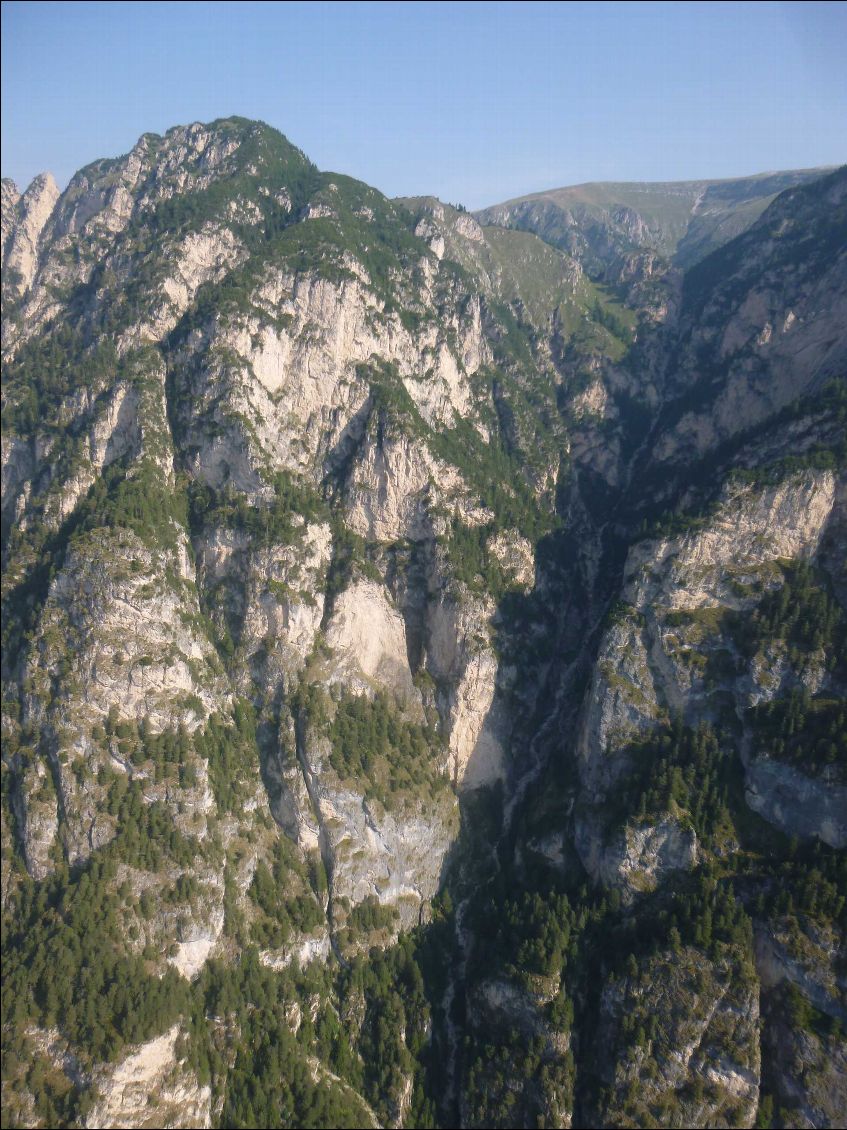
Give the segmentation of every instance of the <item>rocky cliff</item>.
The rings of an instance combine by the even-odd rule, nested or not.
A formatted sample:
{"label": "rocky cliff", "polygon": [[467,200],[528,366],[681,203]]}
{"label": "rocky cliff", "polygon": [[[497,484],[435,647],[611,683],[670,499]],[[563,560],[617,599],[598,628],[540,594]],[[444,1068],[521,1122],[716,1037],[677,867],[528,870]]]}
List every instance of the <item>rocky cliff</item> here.
{"label": "rocky cliff", "polygon": [[767,1117],[822,1126],[840,1111],[844,863],[847,532],[844,435],[845,175],[785,174],[752,184],[682,186],[672,200],[685,221],[615,202],[611,221],[592,200],[568,212],[571,238],[496,210],[476,218],[428,197],[394,201],[345,176],[323,173],[269,126],[233,118],[142,137],[130,154],[83,168],[62,193],[44,176],[23,193],[3,181],[3,706],[4,1118],[17,1125],[624,1125],[750,1125]]}

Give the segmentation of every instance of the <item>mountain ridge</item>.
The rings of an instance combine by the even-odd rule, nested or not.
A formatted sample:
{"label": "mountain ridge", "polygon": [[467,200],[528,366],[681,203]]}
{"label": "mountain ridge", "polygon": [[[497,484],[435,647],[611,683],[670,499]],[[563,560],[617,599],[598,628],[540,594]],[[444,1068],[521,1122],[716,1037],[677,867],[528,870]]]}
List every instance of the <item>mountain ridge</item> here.
{"label": "mountain ridge", "polygon": [[707,187],[751,183],[781,177],[802,177],[815,178],[835,171],[838,165],[829,165],[797,169],[773,169],[739,176],[687,178],[654,181],[624,180],[589,180],[523,194],[474,210],[474,214],[520,202],[524,200],[542,197],[554,197],[560,193],[566,194],[588,189],[641,189],[649,193],[674,188],[696,190]]}
{"label": "mountain ridge", "polygon": [[10,1124],[347,1125],[828,1125],[844,1113],[844,789],[847,497],[844,405],[847,169],[787,190],[746,228],[687,269],[618,229],[577,222],[568,251],[424,197],[393,201],[355,179],[320,171],[273,129],[242,118],[145,135],[127,156],[86,166],[55,202],[44,184],[27,212],[4,186],[3,579],[3,1111]]}
{"label": "mountain ridge", "polygon": [[608,256],[611,246],[619,253],[627,249],[640,248],[655,250],[679,265],[687,268],[750,226],[781,190],[825,176],[832,168],[754,174],[747,177],[664,182],[591,182],[528,194],[475,212],[480,221],[536,231],[555,245],[567,248],[573,245],[574,215],[582,228],[592,221],[594,247],[586,246],[582,254]]}

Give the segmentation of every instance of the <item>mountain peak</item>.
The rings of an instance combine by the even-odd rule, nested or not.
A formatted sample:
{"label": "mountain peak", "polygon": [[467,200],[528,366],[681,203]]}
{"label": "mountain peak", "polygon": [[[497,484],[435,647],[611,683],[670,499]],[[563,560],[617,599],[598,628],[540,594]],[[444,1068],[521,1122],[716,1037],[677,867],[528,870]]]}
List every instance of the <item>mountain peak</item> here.
{"label": "mountain peak", "polygon": [[21,196],[13,182],[4,180],[3,184],[2,207],[3,211],[2,228],[3,245],[2,250],[4,275],[10,282],[12,293],[23,293],[30,285],[37,269],[40,237],[52,214],[60,193],[52,174],[47,171],[36,176]]}

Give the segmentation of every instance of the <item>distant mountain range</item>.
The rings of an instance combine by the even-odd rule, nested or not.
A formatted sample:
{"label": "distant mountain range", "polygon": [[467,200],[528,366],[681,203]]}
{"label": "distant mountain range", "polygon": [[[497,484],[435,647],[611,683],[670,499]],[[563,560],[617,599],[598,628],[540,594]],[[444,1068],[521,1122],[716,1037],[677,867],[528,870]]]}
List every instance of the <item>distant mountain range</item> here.
{"label": "distant mountain range", "polygon": [[474,213],[480,222],[533,232],[552,244],[578,256],[596,271],[612,257],[646,249],[655,250],[681,268],[687,268],[750,227],[777,195],[784,190],[821,177],[833,169],[817,169],[770,173],[736,179],[646,183],[588,183],[522,196]]}

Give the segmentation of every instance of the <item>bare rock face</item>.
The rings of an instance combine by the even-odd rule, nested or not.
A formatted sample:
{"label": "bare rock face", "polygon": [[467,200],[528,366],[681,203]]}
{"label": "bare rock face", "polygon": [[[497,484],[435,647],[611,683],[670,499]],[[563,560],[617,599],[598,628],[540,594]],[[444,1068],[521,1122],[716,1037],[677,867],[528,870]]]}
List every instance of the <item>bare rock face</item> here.
{"label": "bare rock face", "polygon": [[60,192],[51,174],[45,173],[35,178],[23,196],[17,197],[12,187],[6,189],[4,181],[3,208],[3,271],[12,272],[13,285],[18,295],[23,295],[31,286],[38,266],[41,237],[59,198]]}
{"label": "bare rock face", "polygon": [[847,842],[847,788],[831,780],[812,778],[793,767],[765,757],[754,757],[748,764],[746,771],[746,800],[749,807],[771,823],[801,837],[816,837],[835,848],[844,848]]}
{"label": "bare rock face", "polygon": [[[201,286],[222,280],[245,256],[234,233],[222,223],[208,223],[197,232],[190,233],[181,241],[170,248],[168,270],[157,293],[153,294],[149,317],[132,328],[120,341],[119,348],[124,350],[151,340],[160,341],[173,330],[180,318],[191,305]],[[127,284],[132,282],[132,275],[127,275]]]}
{"label": "bare rock face", "polygon": [[132,1128],[150,1126],[152,1120],[163,1126],[173,1125],[204,1128],[211,1126],[211,1090],[208,1085],[200,1086],[189,1070],[181,1065],[177,1058],[177,1043],[180,1036],[179,1026],[174,1026],[169,1032],[142,1045],[114,1067],[105,1068],[94,1077],[91,1084],[98,1097],[86,1116],[85,1125],[93,1130],[120,1125]]}
{"label": "bare rock face", "polygon": [[305,852],[319,851],[327,872],[333,927],[342,930],[351,910],[362,903],[375,902],[391,911],[399,927],[407,928],[418,923],[439,887],[446,859],[458,831],[458,808],[437,755],[421,769],[425,783],[398,791],[381,776],[378,781],[353,776],[334,764],[325,726],[314,722],[301,724],[297,740],[298,769],[284,767],[279,774],[280,793],[276,813],[283,828]]}
{"label": "bare rock face", "polygon": [[[350,256],[344,262],[344,277],[336,281],[313,275],[294,275],[269,267],[252,296],[253,311],[224,327],[214,325],[188,339],[185,363],[197,369],[193,415],[224,393],[231,427],[237,414],[253,425],[241,438],[253,451],[253,459],[300,471],[312,471],[328,458],[334,463],[347,457],[351,446],[360,445],[374,404],[369,394],[369,374],[389,371],[398,374],[412,406],[427,426],[452,426],[470,407],[467,379],[482,362],[483,344],[478,308],[447,314],[452,346],[445,341],[446,331],[431,324],[413,333],[377,299],[360,264]],[[350,482],[351,520],[359,532],[377,538],[401,536],[415,509],[413,499],[438,465],[424,445],[410,452],[408,439],[371,433],[361,452],[361,470]],[[220,477],[221,456],[203,444],[198,453],[198,471],[211,482]],[[378,495],[369,502],[367,496],[374,488]],[[455,469],[444,470],[456,479]],[[227,454],[228,463],[239,465]]]}
{"label": "bare rock face", "polygon": [[575,844],[589,872],[607,886],[620,888],[625,895],[653,890],[674,871],[692,869],[698,861],[698,840],[693,829],[684,827],[671,815],[653,824],[627,823],[625,827],[608,836],[596,814],[586,814],[578,819],[575,831]]}
{"label": "bare rock face", "polygon": [[[430,784],[421,791],[384,792],[385,785],[347,775],[333,760],[333,747],[327,736],[327,722],[312,717],[298,722],[297,755],[306,785],[303,791],[296,773],[283,769],[281,777],[280,819],[304,850],[319,847],[329,878],[335,928],[342,928],[350,908],[371,899],[394,910],[402,927],[417,923],[425,906],[437,891],[448,851],[458,830],[456,800],[446,781],[444,760],[434,751],[431,762],[421,769]],[[422,700],[410,673],[404,619],[394,607],[386,590],[372,581],[360,579],[338,596],[326,629],[324,648],[310,663],[305,678],[348,699],[373,699],[376,694],[385,695],[401,726],[423,722]],[[324,699],[324,711],[338,710],[331,697]]]}
{"label": "bare rock face", "polygon": [[[655,461],[666,466],[694,461],[738,433],[751,430],[803,395],[817,391],[843,370],[847,345],[841,332],[847,300],[847,260],[842,242],[846,195],[844,177],[839,171],[811,185],[795,188],[776,198],[748,231],[719,250],[714,258],[687,273],[680,313],[680,348],[674,360],[670,383],[678,391],[698,385],[708,395],[685,400],[654,448]],[[809,224],[816,225],[813,241],[809,241]]]}
{"label": "bare rock face", "polygon": [[[40,651],[46,667],[54,661],[48,652],[59,631],[72,640],[86,660],[74,673],[73,693],[81,680],[86,702],[104,717],[115,703],[123,714],[140,717],[146,714],[159,726],[181,717],[190,723],[200,710],[211,708],[215,678],[213,653],[206,642],[179,618],[179,608],[187,606],[186,617],[192,613],[193,580],[184,544],[163,560],[148,553],[144,545],[125,537],[115,541],[108,566],[104,567],[101,544],[80,546],[54,584],[44,615]],[[201,708],[180,704],[180,696],[195,694],[204,701]],[[35,695],[28,709],[33,717],[42,709]],[[163,578],[170,565],[171,578],[150,581],[155,574]],[[197,671],[208,666],[206,675],[193,674],[192,663]]]}
{"label": "bare rock face", "polygon": [[793,1028],[790,1024],[774,1025],[767,1034],[767,1049],[772,1054],[776,1069],[776,1089],[782,1108],[790,1112],[792,1124],[811,1130],[823,1129],[839,1122],[847,1105],[847,1089],[844,1081],[847,1074],[847,1041],[836,1034],[822,1033]]}
{"label": "bare rock face", "polygon": [[326,576],[331,557],[332,539],[327,522],[308,522],[296,516],[287,544],[274,543],[257,545],[242,531],[219,527],[211,528],[195,541],[196,564],[201,590],[217,592],[214,613],[223,630],[235,625],[240,649],[265,693],[272,693],[280,680],[301,670],[314,648],[324,613]]}
{"label": "bare rock face", "polygon": [[763,1035],[763,1055],[769,1066],[776,1103],[790,1114],[791,1123],[805,1127],[824,1127],[839,1121],[847,1101],[844,1082],[847,1048],[842,1029],[847,1019],[847,988],[841,967],[843,939],[809,919],[774,921],[760,924],[756,932],[756,962],[762,986],[766,1023]]}
{"label": "bare rock face", "polygon": [[20,200],[20,194],[14,182],[7,178],[3,178],[0,190],[0,201],[3,205],[0,209],[0,249],[3,255],[3,261],[5,265],[5,252],[7,241],[12,232],[16,222],[17,207]]}
{"label": "bare rock face", "polygon": [[762,924],[756,929],[755,950],[756,963],[763,989],[771,992],[786,984],[793,985],[821,1012],[843,1023],[847,1022],[847,980],[840,966],[844,943],[835,931],[823,927],[808,918],[797,921],[777,920]]}
{"label": "bare rock face", "polygon": [[730,582],[735,577],[779,559],[809,559],[815,555],[834,508],[837,480],[833,471],[800,474],[763,491],[750,487],[726,491],[716,515],[700,531],[674,539],[638,544],[631,553],[626,566],[627,586],[624,593],[637,608],[650,603],[673,609],[737,604]]}
{"label": "bare rock face", "polygon": [[326,632],[326,644],[335,653],[330,663],[329,682],[342,681],[356,691],[366,692],[377,686],[386,688],[411,705],[419,699],[409,667],[404,619],[391,604],[389,594],[374,582],[362,580],[355,583],[337,598]]}
{"label": "bare rock face", "polygon": [[468,489],[455,470],[434,457],[412,437],[395,428],[384,418],[373,420],[363,439],[350,476],[345,503],[349,527],[365,539],[388,542],[404,539],[419,541],[434,538],[436,531],[432,511],[434,507],[452,507],[460,504]]}
{"label": "bare rock face", "polygon": [[644,623],[634,610],[618,623],[611,626],[601,645],[580,733],[581,778],[592,800],[599,800],[625,769],[626,757],[622,750],[632,738],[655,725],[661,709],[655,678],[650,663]]}
{"label": "bare rock face", "polygon": [[438,696],[448,735],[451,777],[463,788],[471,789],[503,778],[506,768],[502,721],[496,698],[498,663],[488,640],[490,610],[474,601],[457,600],[446,594],[429,608],[427,667],[437,685],[444,688]]}
{"label": "bare rock face", "polygon": [[606,1125],[633,1118],[640,1120],[650,1107],[673,1107],[684,1120],[700,1125],[749,1127],[754,1124],[758,1102],[760,1059],[758,1040],[758,987],[736,971],[705,960],[703,955],[687,948],[676,954],[656,956],[641,972],[640,978],[611,979],[602,992],[598,1048],[605,1048],[603,1072],[610,1089],[608,1105],[596,1113]]}
{"label": "bare rock face", "polygon": [[28,873],[37,880],[45,878],[53,868],[59,830],[59,816],[57,792],[50,766],[43,761],[38,761],[20,771],[18,789],[13,799],[13,813],[24,859]]}
{"label": "bare rock face", "polygon": [[[774,649],[753,655],[739,675],[738,643],[726,630],[727,617],[750,615],[765,592],[781,582],[780,561],[814,561],[837,510],[838,480],[833,471],[803,472],[766,489],[746,487],[726,490],[716,511],[697,530],[676,537],[638,543],[630,550],[624,572],[623,604],[601,642],[580,728],[579,745],[583,804],[602,807],[605,798],[638,767],[630,747],[674,716],[695,722],[714,716],[718,690],[733,700],[739,717],[753,703],[774,695],[787,676],[770,670],[777,661]],[[816,836],[838,847],[844,842],[842,787],[833,781],[812,779],[801,770],[760,755],[746,759],[747,802],[756,812],[793,835]],[[577,845],[584,863],[596,877],[621,873],[613,858],[633,858],[620,844],[609,857],[598,820],[587,812],[580,822]],[[806,675],[787,685],[810,686]],[[820,687],[824,674],[821,668],[812,688]]]}
{"label": "bare rock face", "polygon": [[[419,922],[424,908],[438,890],[445,859],[457,832],[458,816],[455,799],[445,782],[433,790],[391,792],[384,802],[377,799],[367,781],[356,780],[335,768],[331,761],[331,747],[318,724],[305,725],[298,741],[298,755],[305,779],[307,795],[291,796],[288,803],[292,810],[308,802],[311,812],[298,817],[300,843],[305,847],[317,840],[329,879],[334,928],[342,928],[351,908],[370,900],[393,910],[399,926],[406,928]],[[437,779],[444,769],[436,765],[432,769]]]}

